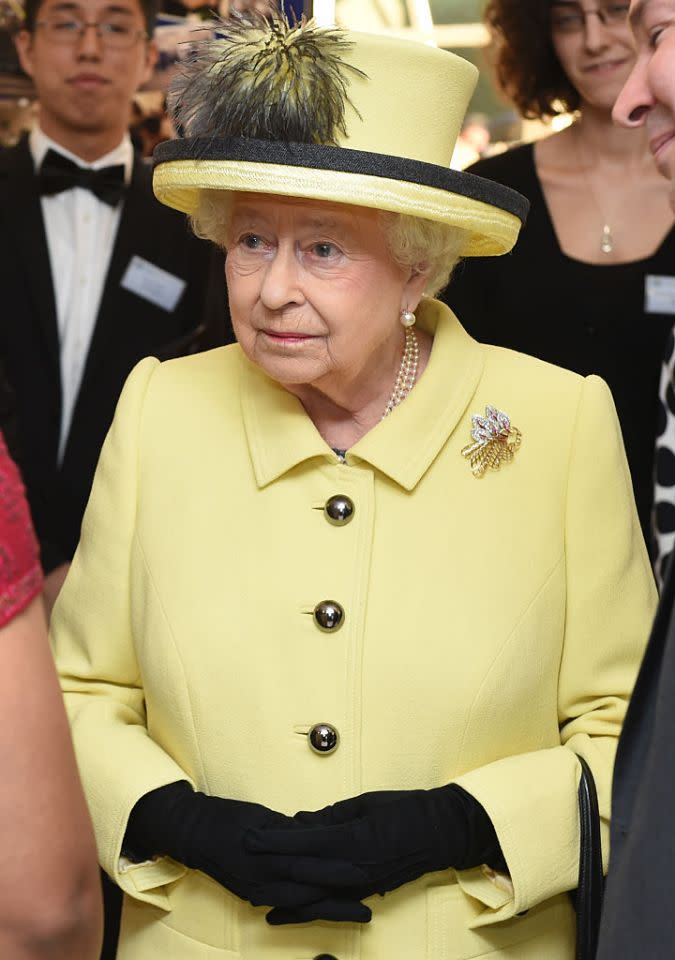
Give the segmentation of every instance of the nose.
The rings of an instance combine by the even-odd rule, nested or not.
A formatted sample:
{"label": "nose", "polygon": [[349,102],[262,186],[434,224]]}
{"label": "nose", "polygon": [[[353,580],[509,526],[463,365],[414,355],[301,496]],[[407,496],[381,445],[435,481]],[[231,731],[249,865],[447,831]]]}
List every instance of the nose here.
{"label": "nose", "polygon": [[97,25],[93,23],[87,23],[83,25],[82,32],[77,43],[77,53],[79,58],[84,59],[100,59],[102,54],[102,39],[99,33]]}
{"label": "nose", "polygon": [[630,74],[615,103],[612,115],[615,123],[626,128],[635,128],[643,126],[649,113],[655,102],[648,86],[646,64],[639,58]]}
{"label": "nose", "polygon": [[278,311],[288,306],[302,304],[305,300],[301,286],[301,268],[293,244],[289,243],[280,243],[273,255],[265,265],[265,273],[260,292],[260,300],[268,310]]}
{"label": "nose", "polygon": [[596,53],[608,46],[607,28],[596,11],[592,11],[586,14],[584,32],[584,41],[587,52]]}

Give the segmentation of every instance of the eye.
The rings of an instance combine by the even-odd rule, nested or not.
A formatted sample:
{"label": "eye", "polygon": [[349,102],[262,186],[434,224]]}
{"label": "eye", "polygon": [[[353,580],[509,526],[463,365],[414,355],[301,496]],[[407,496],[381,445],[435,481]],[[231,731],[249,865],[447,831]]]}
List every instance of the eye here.
{"label": "eye", "polygon": [[551,22],[554,29],[565,31],[574,31],[583,28],[584,21],[583,16],[578,13],[573,12],[571,13],[553,13]]}
{"label": "eye", "polygon": [[64,34],[71,33],[75,33],[81,30],[81,24],[79,21],[70,19],[65,19],[63,20],[54,20],[51,24],[53,30]]}
{"label": "eye", "polygon": [[119,36],[130,36],[132,29],[129,24],[121,22],[110,21],[106,21],[100,23],[100,29],[107,34],[113,34]]}
{"label": "eye", "polygon": [[264,246],[264,242],[260,236],[253,234],[245,234],[240,241],[248,250],[256,250],[260,249]]}
{"label": "eye", "polygon": [[312,249],[316,256],[321,259],[328,259],[334,256],[339,252],[337,247],[333,243],[327,242],[320,242],[313,245]]}

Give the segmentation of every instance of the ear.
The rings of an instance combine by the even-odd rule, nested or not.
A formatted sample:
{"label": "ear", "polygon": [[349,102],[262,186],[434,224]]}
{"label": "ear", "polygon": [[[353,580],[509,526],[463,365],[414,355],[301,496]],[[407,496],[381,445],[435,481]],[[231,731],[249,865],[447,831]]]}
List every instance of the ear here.
{"label": "ear", "polygon": [[143,68],[142,78],[139,85],[141,86],[148,82],[158,61],[159,55],[159,51],[157,45],[153,39],[146,42],[145,61]]}
{"label": "ear", "polygon": [[32,54],[33,38],[33,34],[29,31],[25,29],[20,29],[14,38],[14,43],[21,67],[29,77],[33,78],[33,59]]}
{"label": "ear", "polygon": [[405,285],[402,293],[401,310],[407,309],[414,312],[423,296],[429,273],[423,264],[411,270],[410,275]]}

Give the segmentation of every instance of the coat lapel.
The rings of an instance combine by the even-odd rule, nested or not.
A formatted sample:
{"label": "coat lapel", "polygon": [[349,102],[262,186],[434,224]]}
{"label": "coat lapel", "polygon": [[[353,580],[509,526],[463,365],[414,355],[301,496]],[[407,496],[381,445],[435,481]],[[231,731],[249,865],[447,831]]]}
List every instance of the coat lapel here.
{"label": "coat lapel", "polygon": [[116,323],[125,307],[124,294],[120,284],[130,258],[130,254],[147,229],[149,219],[147,215],[148,205],[155,202],[148,187],[148,174],[139,158],[135,157],[131,182],[125,199],[99,306],[98,313],[79,393],[84,393],[86,382],[95,376],[97,367],[105,360],[109,346],[115,335]]}
{"label": "coat lapel", "polygon": [[59,346],[54,288],[40,199],[27,138],[7,154],[7,180],[5,192],[5,207],[2,216],[6,217],[9,229],[7,235],[12,236],[16,249],[19,268],[23,275],[20,283],[26,295],[26,302],[29,307],[20,321],[32,323],[44,345],[48,359],[47,366],[55,401],[60,409],[60,379]]}

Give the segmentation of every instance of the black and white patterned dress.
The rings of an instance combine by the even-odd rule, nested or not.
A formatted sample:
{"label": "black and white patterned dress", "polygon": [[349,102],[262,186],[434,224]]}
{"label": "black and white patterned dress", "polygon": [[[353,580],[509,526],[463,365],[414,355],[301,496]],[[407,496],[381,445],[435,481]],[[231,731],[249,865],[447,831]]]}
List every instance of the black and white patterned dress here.
{"label": "black and white patterned dress", "polygon": [[658,418],[655,463],[655,476],[653,522],[656,555],[654,564],[657,578],[662,586],[667,565],[675,545],[675,328],[670,334],[666,347],[660,381]]}

